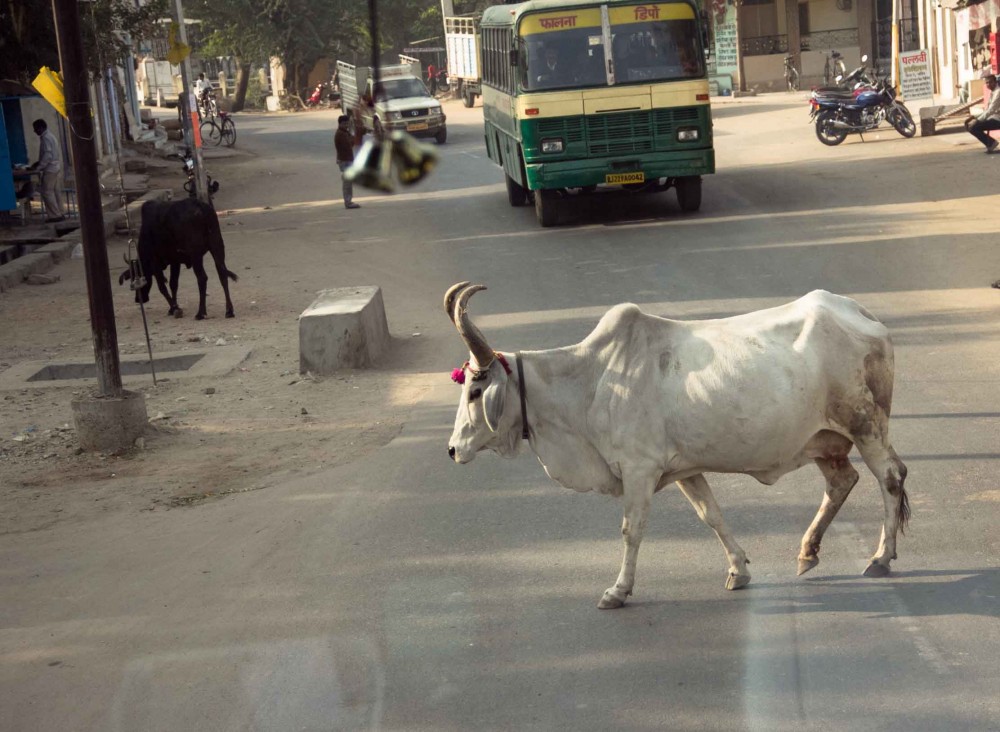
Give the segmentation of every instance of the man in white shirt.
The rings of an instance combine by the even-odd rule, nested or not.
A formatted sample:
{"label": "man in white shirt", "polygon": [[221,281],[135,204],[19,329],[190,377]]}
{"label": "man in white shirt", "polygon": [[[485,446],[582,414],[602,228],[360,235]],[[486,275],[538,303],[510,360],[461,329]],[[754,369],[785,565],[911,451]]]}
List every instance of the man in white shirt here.
{"label": "man in white shirt", "polygon": [[969,132],[985,145],[987,153],[992,153],[1000,146],[1000,142],[989,135],[990,131],[1000,129],[1000,86],[995,75],[988,72],[983,78],[990,95],[988,101],[984,90],[984,111],[977,117],[966,120],[966,127]]}
{"label": "man in white shirt", "polygon": [[47,222],[52,223],[60,222],[65,219],[59,193],[61,181],[62,163],[58,142],[54,135],[47,128],[47,123],[42,119],[38,119],[33,122],[33,129],[40,139],[39,160],[30,168],[41,172],[41,195],[45,210]]}
{"label": "man in white shirt", "polygon": [[211,84],[207,81],[206,81],[204,73],[200,73],[197,80],[194,82],[193,86],[196,97],[199,101],[201,100],[205,91],[211,89]]}

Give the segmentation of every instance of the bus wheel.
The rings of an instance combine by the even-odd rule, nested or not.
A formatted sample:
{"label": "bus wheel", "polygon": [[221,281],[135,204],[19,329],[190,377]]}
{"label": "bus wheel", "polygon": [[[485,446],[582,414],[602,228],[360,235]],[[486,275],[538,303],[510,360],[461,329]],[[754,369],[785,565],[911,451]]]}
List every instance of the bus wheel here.
{"label": "bus wheel", "polygon": [[475,102],[476,96],[475,94],[463,88],[463,95],[462,93],[463,103],[466,108],[470,108],[474,106]]}
{"label": "bus wheel", "polygon": [[700,176],[692,176],[678,178],[675,184],[678,202],[683,212],[696,212],[700,207],[702,195],[702,180]]}
{"label": "bus wheel", "polygon": [[505,173],[505,179],[509,204],[514,207],[524,206],[528,201],[528,194],[527,190]]}
{"label": "bus wheel", "polygon": [[558,197],[555,191],[547,190],[536,190],[534,193],[534,199],[536,214],[539,224],[543,227],[550,227],[556,225],[558,217],[557,210]]}

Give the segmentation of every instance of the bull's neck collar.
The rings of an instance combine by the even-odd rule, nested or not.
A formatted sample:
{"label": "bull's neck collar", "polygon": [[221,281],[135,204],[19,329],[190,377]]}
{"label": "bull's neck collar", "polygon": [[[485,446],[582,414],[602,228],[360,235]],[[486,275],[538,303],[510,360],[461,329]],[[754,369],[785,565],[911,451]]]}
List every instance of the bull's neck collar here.
{"label": "bull's neck collar", "polygon": [[520,407],[522,419],[522,440],[529,440],[530,436],[527,418],[526,407],[526,391],[521,352],[515,352],[516,367],[518,376],[518,385],[520,401]]}

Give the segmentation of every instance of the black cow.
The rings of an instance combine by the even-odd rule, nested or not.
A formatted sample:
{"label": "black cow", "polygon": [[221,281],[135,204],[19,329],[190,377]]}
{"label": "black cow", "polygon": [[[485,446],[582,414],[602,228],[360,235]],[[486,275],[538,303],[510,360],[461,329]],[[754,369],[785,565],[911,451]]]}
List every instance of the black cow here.
{"label": "black cow", "polygon": [[[136,290],[136,302],[148,302],[153,278],[169,305],[168,315],[182,317],[183,313],[176,299],[181,264],[193,269],[198,283],[200,299],[196,320],[206,318],[206,287],[208,278],[203,265],[203,258],[207,251],[211,253],[225,294],[227,319],[235,316],[228,286],[228,277],[237,282],[238,276],[226,268],[224,245],[217,213],[211,205],[193,198],[187,198],[176,201],[146,201],[141,208],[142,220],[137,250],[142,273],[147,278],[144,286]],[[164,271],[170,265],[170,293],[167,289]],[[127,269],[119,278],[120,284],[131,277],[131,272]]]}

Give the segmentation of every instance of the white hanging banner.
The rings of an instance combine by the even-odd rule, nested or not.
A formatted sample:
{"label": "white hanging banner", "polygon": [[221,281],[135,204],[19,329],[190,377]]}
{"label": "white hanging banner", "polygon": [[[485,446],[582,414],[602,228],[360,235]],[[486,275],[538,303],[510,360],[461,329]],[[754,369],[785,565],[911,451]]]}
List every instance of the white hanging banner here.
{"label": "white hanging banner", "polygon": [[926,49],[916,51],[900,52],[899,58],[900,87],[902,96],[907,102],[918,99],[933,99],[933,81],[931,67],[931,57]]}

